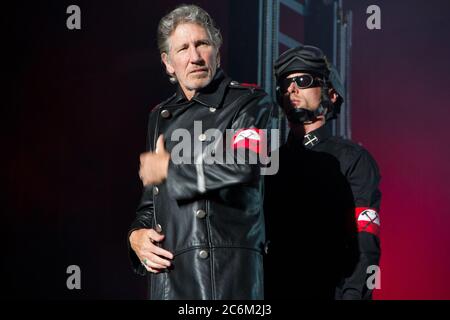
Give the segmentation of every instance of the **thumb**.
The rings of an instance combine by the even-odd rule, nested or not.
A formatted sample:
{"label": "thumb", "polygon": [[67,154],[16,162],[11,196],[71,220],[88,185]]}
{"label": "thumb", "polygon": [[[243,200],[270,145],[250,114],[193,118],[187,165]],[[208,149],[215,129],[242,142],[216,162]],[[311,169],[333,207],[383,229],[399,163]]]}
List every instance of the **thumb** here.
{"label": "thumb", "polygon": [[149,238],[154,241],[157,242],[159,242],[163,240],[165,236],[166,235],[158,233],[155,229],[150,229]]}
{"label": "thumb", "polygon": [[157,153],[165,151],[164,140],[164,138],[162,134],[158,137],[158,138],[156,146],[156,148],[155,152]]}

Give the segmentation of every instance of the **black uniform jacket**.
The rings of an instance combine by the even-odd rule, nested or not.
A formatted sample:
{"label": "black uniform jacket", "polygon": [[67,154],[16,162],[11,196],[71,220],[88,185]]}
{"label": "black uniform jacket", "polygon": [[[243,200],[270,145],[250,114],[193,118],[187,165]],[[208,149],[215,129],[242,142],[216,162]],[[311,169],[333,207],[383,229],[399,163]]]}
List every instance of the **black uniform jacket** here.
{"label": "black uniform jacket", "polygon": [[[161,185],[149,185],[144,188],[135,219],[129,231],[141,228],[160,228],[165,237],[160,246],[174,254],[173,266],[168,271],[157,274],[149,273],[149,299],[263,299],[263,254],[265,235],[262,193],[262,179],[259,163],[251,163],[248,157],[239,163],[236,153],[226,161],[209,164],[206,158],[221,153],[230,155],[230,151],[243,151],[249,154],[258,155],[264,134],[262,130],[270,127],[273,104],[264,91],[253,86],[243,85],[231,80],[219,69],[211,83],[188,101],[180,89],[171,98],[154,108],[149,116],[148,135],[148,150],[154,150],[158,136],[164,134],[166,148],[171,154],[167,179]],[[144,275],[146,271],[131,248],[130,254],[135,272]],[[192,147],[182,148],[182,140]],[[227,130],[231,133],[230,140],[226,142]]]}
{"label": "black uniform jacket", "polygon": [[329,126],[325,125],[305,136],[303,140],[298,140],[290,133],[287,143],[280,148],[280,168],[276,176],[266,176],[265,191],[265,211],[268,236],[270,243],[266,263],[266,298],[276,298],[370,299],[372,292],[366,283],[379,262],[380,248],[378,235],[380,222],[378,216],[381,194],[378,188],[380,177],[377,165],[367,150],[357,144],[345,139],[331,136]]}

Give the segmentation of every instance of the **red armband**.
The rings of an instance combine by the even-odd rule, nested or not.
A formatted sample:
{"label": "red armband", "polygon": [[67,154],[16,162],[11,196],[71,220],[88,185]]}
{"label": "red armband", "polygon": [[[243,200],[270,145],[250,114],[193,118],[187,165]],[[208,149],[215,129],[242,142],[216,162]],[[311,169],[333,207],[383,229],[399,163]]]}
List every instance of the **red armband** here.
{"label": "red armband", "polygon": [[378,236],[380,231],[380,221],[378,213],[375,209],[367,207],[356,207],[355,210],[355,218],[357,226],[358,232],[367,232]]}
{"label": "red armband", "polygon": [[232,146],[233,150],[240,148],[243,148],[251,150],[256,153],[260,154],[263,150],[263,143],[265,143],[265,136],[263,130],[255,128],[250,128],[246,129],[241,129],[237,131],[233,137],[232,142]]}

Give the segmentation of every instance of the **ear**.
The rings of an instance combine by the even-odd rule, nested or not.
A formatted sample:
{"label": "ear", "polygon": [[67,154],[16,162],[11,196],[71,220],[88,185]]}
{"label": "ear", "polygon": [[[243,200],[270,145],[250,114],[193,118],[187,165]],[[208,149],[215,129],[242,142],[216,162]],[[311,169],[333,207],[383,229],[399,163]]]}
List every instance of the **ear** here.
{"label": "ear", "polygon": [[216,64],[218,69],[220,66],[220,61],[221,63],[220,54],[219,50],[218,50],[216,58],[217,63]]}
{"label": "ear", "polygon": [[339,96],[335,89],[329,89],[329,96],[332,103],[335,103],[337,100]]}
{"label": "ear", "polygon": [[166,70],[169,75],[173,75],[175,72],[175,71],[172,65],[171,65],[169,57],[167,53],[163,52],[161,55],[161,59],[164,64],[166,68]]}

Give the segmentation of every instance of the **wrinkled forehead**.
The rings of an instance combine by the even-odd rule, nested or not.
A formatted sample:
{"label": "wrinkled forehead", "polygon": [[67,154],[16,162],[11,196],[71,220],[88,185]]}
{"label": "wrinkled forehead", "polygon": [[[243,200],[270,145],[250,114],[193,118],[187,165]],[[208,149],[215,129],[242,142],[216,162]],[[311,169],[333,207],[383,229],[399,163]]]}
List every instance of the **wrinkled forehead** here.
{"label": "wrinkled forehead", "polygon": [[193,42],[203,40],[211,40],[208,32],[205,27],[197,23],[191,22],[181,22],[173,30],[168,38],[169,45],[172,44],[176,44]]}

